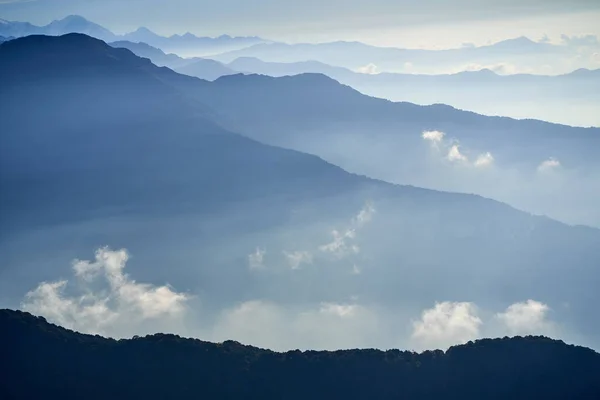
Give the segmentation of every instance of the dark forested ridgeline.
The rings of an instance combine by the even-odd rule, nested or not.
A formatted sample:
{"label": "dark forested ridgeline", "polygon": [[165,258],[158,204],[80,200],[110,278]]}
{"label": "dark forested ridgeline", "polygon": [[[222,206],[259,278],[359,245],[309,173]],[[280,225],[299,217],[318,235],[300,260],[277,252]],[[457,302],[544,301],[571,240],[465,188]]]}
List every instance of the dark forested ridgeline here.
{"label": "dark forested ridgeline", "polygon": [[72,399],[185,399],[189,398],[208,399],[433,399],[600,399],[600,355],[592,350],[543,337],[523,337],[482,340],[451,348],[447,351],[428,351],[420,354],[396,350],[294,351],[279,353],[244,345],[231,341],[212,343],[162,334],[124,340],[116,340],[74,332],[49,323],[44,319],[21,311],[1,310],[0,315],[0,355],[3,366],[0,393],[2,399],[30,399],[49,398]]}

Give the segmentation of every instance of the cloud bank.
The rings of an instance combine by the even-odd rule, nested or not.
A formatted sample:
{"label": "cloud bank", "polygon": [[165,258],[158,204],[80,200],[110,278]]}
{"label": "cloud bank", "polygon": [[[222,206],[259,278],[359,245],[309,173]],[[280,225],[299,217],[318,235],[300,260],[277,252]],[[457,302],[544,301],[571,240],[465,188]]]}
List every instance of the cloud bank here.
{"label": "cloud bank", "polygon": [[[500,313],[482,310],[473,302],[438,302],[421,312],[397,306],[361,303],[357,295],[344,299],[298,303],[277,302],[270,299],[242,299],[217,309],[211,314],[193,307],[190,295],[178,292],[166,285],[160,286],[137,282],[124,273],[129,256],[126,250],[112,250],[106,247],[97,250],[94,259],[90,261],[75,260],[72,265],[74,283],[64,280],[42,283],[26,295],[21,308],[34,314],[44,316],[50,321],[82,332],[117,337],[126,337],[158,332],[172,332],[214,341],[235,340],[248,344],[279,350],[302,349],[383,348],[443,349],[483,337],[511,335],[543,334],[556,336],[558,325],[550,319],[550,307],[542,302],[531,300],[513,303]],[[361,271],[355,266],[354,271]]]}
{"label": "cloud bank", "polygon": [[503,323],[510,335],[545,334],[550,334],[554,328],[554,324],[548,319],[548,315],[551,310],[549,306],[540,302],[532,300],[524,302],[516,303],[508,307],[504,312],[496,314],[496,318]]}
{"label": "cloud bank", "polygon": [[439,348],[446,348],[458,343],[463,343],[480,337],[480,328],[483,322],[478,316],[478,312],[477,308],[473,303],[465,302],[443,302],[441,303],[436,303],[434,307],[423,311],[421,319],[413,323],[413,332],[411,337],[415,346],[420,349]]}
{"label": "cloud bank", "polygon": [[[41,283],[37,288],[27,293],[26,298],[22,305],[23,309],[34,314],[42,315],[65,327],[89,333],[119,336],[128,332],[134,332],[143,324],[151,323],[158,328],[165,327],[184,316],[186,309],[186,303],[190,297],[186,294],[177,292],[167,285],[159,286],[137,282],[124,273],[129,256],[125,249],[114,251],[106,247],[97,250],[93,261],[74,260],[72,267],[76,280],[75,284],[71,285],[67,280]],[[77,289],[78,294],[69,295],[66,290],[72,286]],[[102,289],[95,289],[98,285]]]}
{"label": "cloud bank", "polygon": [[423,131],[421,134],[422,139],[427,142],[430,143],[432,150],[441,155],[447,161],[451,163],[479,168],[484,168],[492,166],[494,162],[494,158],[491,152],[488,151],[480,154],[476,157],[475,161],[470,161],[469,157],[462,152],[460,142],[456,139],[446,139],[446,133],[438,130],[431,131]]}

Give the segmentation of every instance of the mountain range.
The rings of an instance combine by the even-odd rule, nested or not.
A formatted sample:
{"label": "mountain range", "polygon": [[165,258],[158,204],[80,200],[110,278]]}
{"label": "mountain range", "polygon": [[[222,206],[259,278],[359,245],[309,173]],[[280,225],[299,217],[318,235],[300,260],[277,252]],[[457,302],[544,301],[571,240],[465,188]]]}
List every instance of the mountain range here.
{"label": "mountain range", "polygon": [[[78,33],[61,36],[29,36],[0,44],[0,82],[3,105],[0,112],[3,128],[0,138],[0,219],[0,250],[6,259],[0,272],[0,303],[13,306],[39,282],[63,276],[70,257],[82,257],[101,244],[125,246],[137,257],[132,272],[141,281],[165,282],[200,295],[206,322],[231,305],[257,298],[304,307],[312,301],[337,302],[355,298],[396,315],[390,321],[411,317],[441,299],[473,301],[486,310],[499,310],[524,299],[538,299],[555,308],[555,321],[541,327],[596,347],[600,321],[592,317],[597,299],[600,230],[567,225],[475,195],[443,192],[379,181],[375,161],[402,160],[394,169],[418,180],[420,152],[429,149],[421,134],[426,129],[440,129],[479,149],[492,148],[498,160],[534,167],[552,151],[564,164],[596,163],[597,130],[482,116],[440,105],[426,107],[368,97],[323,75],[309,74],[278,78],[238,74],[208,82],[159,67],[129,51]],[[249,254],[257,250],[259,265],[248,268]],[[392,337],[381,337],[378,346],[385,346]],[[361,210],[370,201],[376,212]],[[259,249],[269,249],[266,257]]]}
{"label": "mountain range", "polygon": [[214,60],[196,57],[190,58],[182,58],[173,53],[167,54],[158,48],[154,47],[142,42],[138,43],[126,41],[117,41],[117,42],[108,43],[113,47],[128,49],[138,56],[150,59],[155,65],[162,66],[166,66],[183,74],[193,76],[207,80],[214,80],[222,76],[234,74],[237,72],[219,62]]}
{"label": "mountain range", "polygon": [[[267,62],[294,63],[312,60],[357,71],[362,70],[384,72],[395,72],[437,74],[473,69],[491,68],[506,74],[518,72],[531,71],[557,74],[570,72],[574,69],[582,67],[594,68],[592,58],[587,59],[599,48],[598,44],[582,48],[574,45],[535,42],[525,37],[519,37],[484,46],[475,47],[471,46],[453,49],[441,50],[388,48],[372,46],[358,42],[302,43],[296,44],[274,43],[263,43],[213,56],[216,60],[227,63],[241,57],[253,57]],[[581,59],[579,64],[572,64],[571,60],[578,54],[586,54]]]}
{"label": "mountain range", "polygon": [[[289,63],[265,62],[253,57],[241,57],[226,65],[210,59],[196,58],[183,58],[173,54],[166,54],[161,50],[143,43],[119,41],[110,44],[114,47],[127,48],[139,56],[151,59],[154,64],[168,67],[180,73],[212,81],[219,77],[238,73],[267,75],[277,77],[307,73],[318,73],[326,75],[365,94],[394,101],[403,101],[420,104],[450,104],[456,107],[488,115],[499,115],[517,118],[531,118],[577,126],[600,126],[600,118],[596,110],[600,102],[600,70],[579,69],[570,73],[556,76],[524,74],[502,75],[488,69],[439,75],[430,75],[399,73],[359,73],[346,68],[333,66],[316,61]],[[565,112],[565,99],[569,99],[569,113]]]}
{"label": "mountain range", "polygon": [[[276,77],[306,73],[322,73],[365,94],[394,101],[403,101],[420,104],[449,104],[459,108],[489,115],[509,116],[517,118],[531,118],[579,126],[600,126],[600,118],[595,111],[600,105],[600,69],[593,70],[581,69],[566,74],[555,76],[524,74],[500,75],[488,69],[439,75],[388,73],[367,74],[355,72],[345,68],[332,66],[315,61],[308,61],[293,63],[281,63],[265,62],[255,58],[242,58],[236,59],[225,66],[229,69],[245,73],[263,74]],[[175,68],[178,72],[202,77],[201,72],[195,75],[193,71]],[[570,112],[564,113],[566,98],[570,105]],[[232,75],[228,70],[224,75]]]}
{"label": "mountain range", "polygon": [[356,70],[436,74],[487,68],[506,74],[529,72],[552,74],[566,73],[579,68],[593,69],[598,67],[593,60],[600,46],[597,40],[577,41],[566,37],[561,45],[534,41],[524,36],[478,47],[469,45],[459,48],[443,50],[408,49],[379,47],[357,42],[302,43],[290,44],[276,42],[253,36],[243,37],[232,37],[224,35],[215,38],[199,37],[189,33],[183,35],[161,36],[144,27],[123,35],[116,35],[107,29],[80,16],[72,15],[60,20],[56,20],[45,26],[36,26],[29,23],[0,20],[0,36],[20,37],[35,34],[59,35],[70,33],[84,33],[108,42],[121,41],[142,42],[161,49],[166,52],[188,57],[212,57],[227,64],[240,57],[255,57],[268,62],[301,62],[312,60]]}
{"label": "mountain range", "polygon": [[77,15],[71,15],[60,20],[56,20],[44,26],[38,26],[25,22],[17,22],[0,20],[0,36],[6,36],[21,37],[31,35],[62,35],[70,33],[81,33],[109,42],[122,40],[134,42],[143,42],[170,52],[190,53],[195,55],[214,54],[226,51],[230,51],[267,41],[257,37],[234,37],[223,35],[215,38],[203,37],[198,37],[190,33],[182,35],[174,35],[167,37],[161,36],[143,27],[124,35],[118,35],[99,25]]}
{"label": "mountain range", "polygon": [[442,397],[452,399],[566,399],[591,399],[600,397],[600,355],[594,351],[541,337],[522,337],[475,341],[443,351],[427,351],[420,354],[396,350],[352,350],[331,352],[293,351],[278,353],[229,341],[213,343],[162,334],[119,340],[80,334],[49,323],[45,319],[17,311],[0,310],[0,353],[5,364],[9,365],[0,384],[0,395],[6,399],[18,399],[48,397],[67,399],[81,398],[82,394],[91,399],[142,397],[146,399],[200,397],[208,398],[315,399],[338,397],[353,399],[367,398],[392,399],[408,397],[412,399],[429,399]]}

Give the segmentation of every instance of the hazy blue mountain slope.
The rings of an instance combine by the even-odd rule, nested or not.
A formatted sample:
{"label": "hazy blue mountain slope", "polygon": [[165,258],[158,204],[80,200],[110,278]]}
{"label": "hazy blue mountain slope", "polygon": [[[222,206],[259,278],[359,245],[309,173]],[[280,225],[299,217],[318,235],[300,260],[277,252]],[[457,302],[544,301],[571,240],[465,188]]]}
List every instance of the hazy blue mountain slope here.
{"label": "hazy blue mountain slope", "polygon": [[[224,309],[256,299],[292,307],[358,301],[380,312],[382,323],[403,325],[382,329],[368,343],[386,346],[404,336],[405,323],[439,301],[470,301],[493,313],[530,298],[549,304],[562,335],[595,346],[600,321],[593,316],[598,297],[600,233],[597,229],[570,226],[519,211],[504,204],[476,196],[393,185],[352,174],[311,155],[263,144],[223,129],[247,120],[255,133],[264,129],[266,139],[295,134],[303,127],[329,126],[333,122],[359,122],[367,115],[380,122],[404,120],[414,123],[430,119],[432,110],[452,123],[482,127],[497,121],[518,126],[516,121],[486,118],[444,107],[421,107],[370,99],[323,76],[311,75],[282,79],[235,76],[211,83],[160,68],[124,49],[115,49],[98,40],[76,34],[59,37],[32,36],[0,44],[1,131],[0,136],[0,254],[0,303],[12,306],[20,304],[24,295],[42,281],[50,282],[70,275],[69,262],[74,258],[87,259],[93,250],[104,245],[128,248],[135,257],[128,272],[141,282],[166,283],[199,297],[203,324],[213,323]],[[267,251],[257,268],[250,255]]]}
{"label": "hazy blue mountain slope", "polygon": [[152,63],[158,66],[166,66],[170,68],[174,68],[193,62],[194,59],[186,59],[171,53],[167,54],[159,48],[154,47],[142,42],[131,42],[123,40],[109,43],[110,46],[117,48],[126,48],[138,56],[150,59]]}
{"label": "hazy blue mountain slope", "polygon": [[184,74],[197,77],[206,80],[214,80],[222,76],[234,74],[237,72],[216,61],[209,59],[204,59],[196,57],[192,58],[182,58],[174,54],[165,54],[162,50],[153,47],[144,43],[137,43],[125,41],[117,41],[109,44],[113,47],[128,49],[138,56],[148,58],[156,65],[161,66],[165,66]]}
{"label": "hazy blue mountain slope", "polygon": [[[507,202],[525,210],[554,217],[571,223],[600,225],[600,214],[592,199],[600,195],[596,177],[600,176],[597,148],[600,142],[600,128],[577,128],[534,120],[518,120],[502,117],[488,117],[442,105],[420,106],[406,102],[396,103],[366,96],[323,75],[306,74],[280,78],[237,75],[220,78],[207,90],[195,91],[193,84],[182,88],[211,106],[223,116],[223,123],[231,129],[267,143],[315,154],[350,171],[389,181],[446,190],[475,193]],[[422,132],[433,132],[424,137]]]}
{"label": "hazy blue mountain slope", "polygon": [[262,74],[276,77],[306,73],[322,73],[365,94],[394,101],[405,101],[420,104],[448,104],[458,108],[489,115],[511,116],[518,118],[532,118],[579,126],[600,126],[600,118],[595,111],[600,103],[600,74],[598,69],[594,71],[583,69],[567,74],[555,76],[523,74],[507,75],[500,75],[488,69],[477,71],[438,75],[426,75],[403,73],[379,73],[371,74],[355,72],[345,68],[331,66],[317,61],[289,63],[264,62],[256,58],[244,57],[233,61],[227,65],[240,72]]}
{"label": "hazy blue mountain slope", "polygon": [[212,81],[223,76],[236,74],[237,72],[217,61],[206,59],[201,59],[174,69],[179,73],[197,77],[199,78]]}
{"label": "hazy blue mountain slope", "polygon": [[[294,140],[294,132],[305,129],[304,137],[312,131],[329,130],[331,135],[337,134],[340,129],[349,129],[348,134],[361,129],[371,129],[370,135],[393,135],[396,139],[419,140],[422,130],[441,130],[462,141],[469,141],[470,146],[483,149],[487,147],[499,153],[509,147],[511,158],[524,161],[531,156],[546,156],[549,147],[557,158],[590,160],[596,157],[590,145],[600,140],[600,129],[577,128],[531,120],[524,121],[500,117],[488,117],[442,105],[420,106],[406,102],[396,103],[366,96],[323,75],[314,74],[277,78],[262,76],[238,75],[220,78],[206,90],[198,93],[205,102],[240,123],[236,128],[251,132],[254,128],[261,139],[282,143]],[[285,126],[289,134],[280,133]]]}

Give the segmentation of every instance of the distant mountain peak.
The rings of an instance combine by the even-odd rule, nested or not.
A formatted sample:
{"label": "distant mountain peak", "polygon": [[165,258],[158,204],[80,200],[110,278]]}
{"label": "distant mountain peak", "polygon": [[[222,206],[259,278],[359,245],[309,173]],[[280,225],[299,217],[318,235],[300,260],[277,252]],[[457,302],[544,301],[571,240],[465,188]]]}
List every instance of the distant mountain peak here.
{"label": "distant mountain peak", "polygon": [[515,46],[538,46],[544,44],[536,42],[525,36],[519,36],[519,37],[503,40],[492,45],[495,46],[505,46],[510,45]]}
{"label": "distant mountain peak", "polygon": [[133,32],[137,33],[155,33],[148,28],[143,26],[141,27],[140,27]]}
{"label": "distant mountain peak", "polygon": [[91,22],[84,17],[79,15],[69,15],[64,18],[60,20],[56,20],[58,21],[73,22]]}

